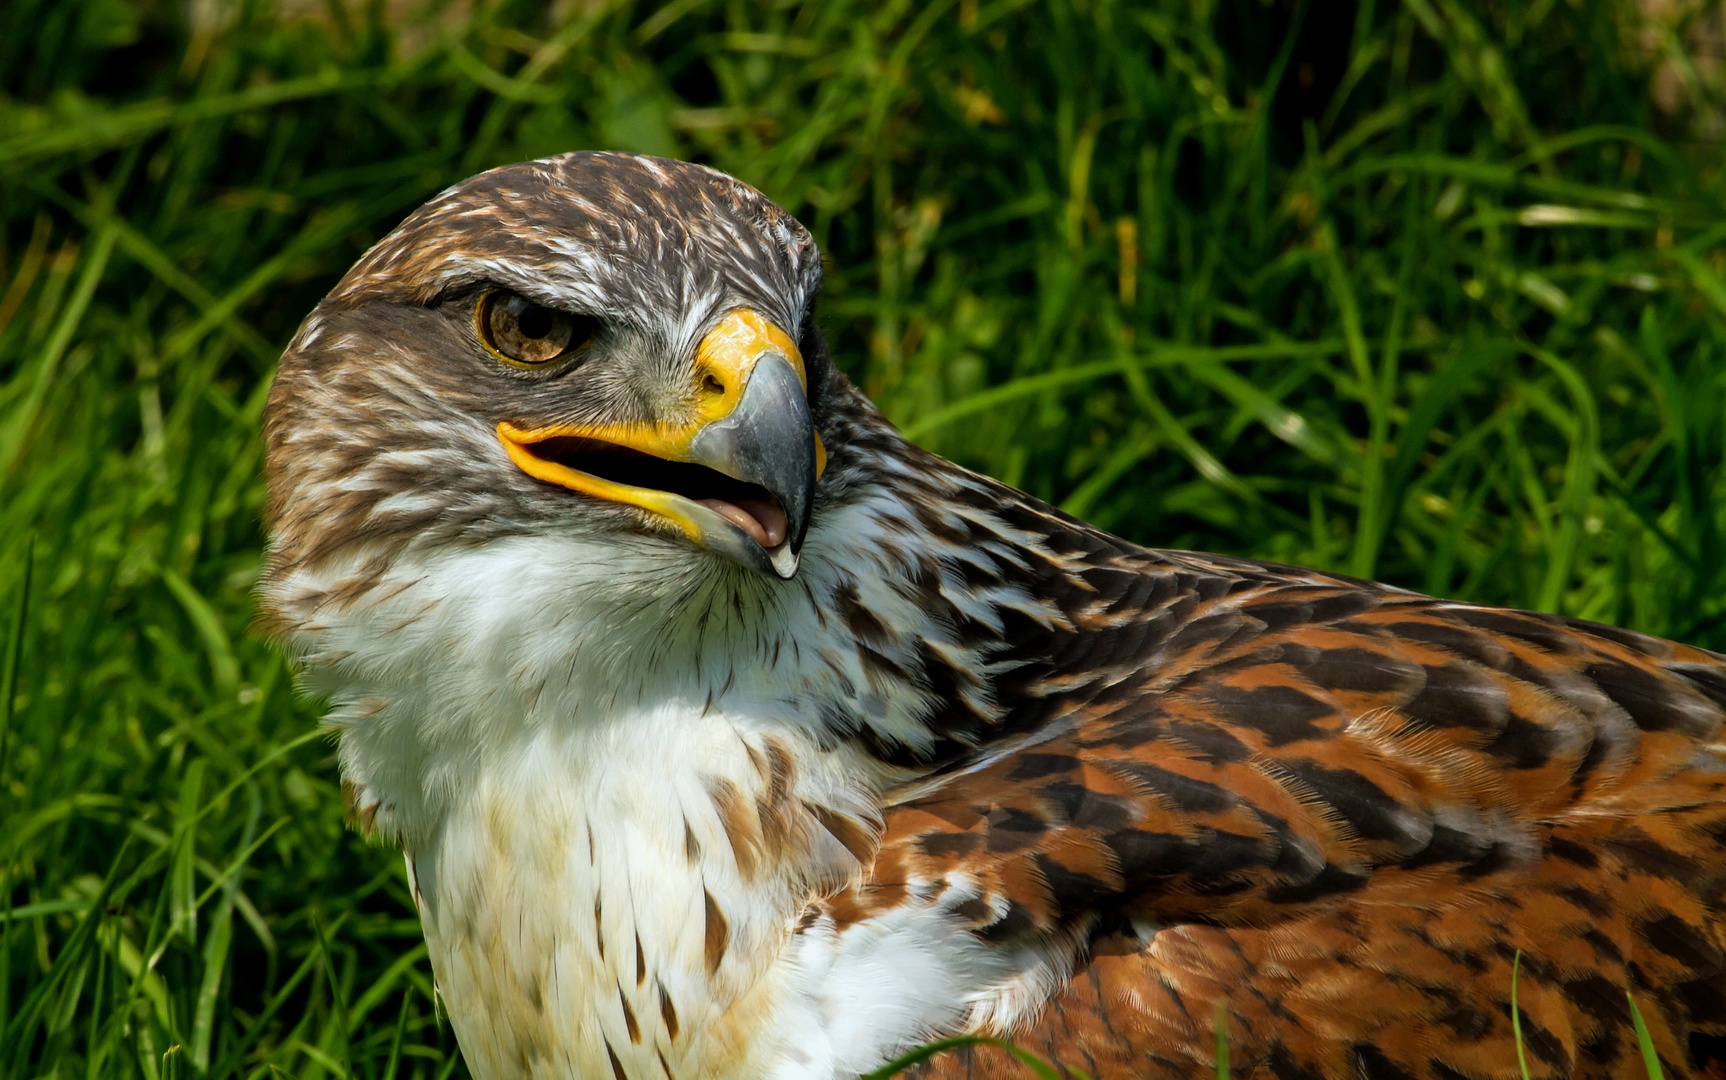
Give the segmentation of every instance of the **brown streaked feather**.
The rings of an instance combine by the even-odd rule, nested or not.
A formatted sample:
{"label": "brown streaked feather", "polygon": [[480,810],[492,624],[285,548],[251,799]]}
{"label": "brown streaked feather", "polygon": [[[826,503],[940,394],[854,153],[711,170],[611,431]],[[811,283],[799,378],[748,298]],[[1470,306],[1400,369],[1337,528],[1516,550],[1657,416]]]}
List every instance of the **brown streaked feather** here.
{"label": "brown streaked feather", "polygon": [[716,972],[725,955],[729,942],[729,921],[709,891],[704,890],[704,953],[706,969],[710,976]]}
{"label": "brown streaked feather", "polygon": [[[1624,993],[1635,992],[1669,1076],[1694,1075],[1688,1036],[1726,1031],[1726,765],[1717,746],[1726,714],[1726,658],[1654,638],[1552,616],[1469,607],[1324,574],[1224,558],[1132,549],[1005,492],[1018,518],[1068,557],[1035,566],[1039,595],[1056,598],[1070,626],[1017,634],[1004,646],[1013,672],[997,681],[998,731],[1024,737],[1024,748],[990,759],[990,744],[950,757],[945,777],[919,783],[887,810],[882,846],[869,877],[828,907],[841,923],[896,906],[909,882],[980,881],[985,899],[964,906],[984,940],[1027,943],[1094,924],[1073,976],[1040,1011],[1002,1032],[1026,1047],[1094,1078],[1193,1075],[1212,1066],[1218,1008],[1228,1023],[1235,1074],[1298,1077],[1484,1078],[1516,1075],[1509,1007],[1512,963],[1521,955],[1517,1003],[1532,1076],[1642,1076]],[[997,1075],[1016,1069],[997,1051],[981,1048],[929,1061],[922,1076]]]}
{"label": "brown streaked feather", "polygon": [[[757,617],[767,675],[785,653],[809,649],[833,676],[819,695],[787,684],[813,751],[768,735],[744,743],[751,775],[704,778],[724,839],[702,844],[686,818],[681,839],[688,871],[729,855],[747,889],[791,888],[794,915],[762,932],[750,900],[701,877],[704,985],[655,982],[667,1038],[700,1042],[728,972],[761,972],[775,943],[816,929],[830,934],[955,889],[950,931],[1039,966],[990,1017],[1002,1035],[1097,1080],[1208,1074],[1220,1013],[1238,1076],[1476,1080],[1519,1075],[1512,1028],[1520,1026],[1532,1076],[1641,1077],[1625,992],[1635,993],[1668,1075],[1697,1076],[1692,1039],[1726,1034],[1726,658],[1621,630],[1537,614],[1470,607],[1302,568],[1134,547],[908,445],[834,366],[808,313],[821,271],[810,234],[756,191],[699,166],[617,154],[575,154],[498,169],[441,193],[365,256],[309,318],[284,356],[266,415],[272,546],[263,586],[269,631],[308,643],[332,615],[413,595],[399,567],[510,538],[571,531],[596,544],[662,533],[667,603],[705,641],[711,611]],[[810,534],[864,519],[869,545],[792,582],[762,583],[737,566],[715,569],[639,509],[574,496],[511,467],[495,425],[645,421],[683,414],[694,334],[737,306],[758,310],[798,336],[813,421],[828,451]],[[473,328],[479,296],[498,288],[547,297],[606,326],[587,358],[535,376],[486,364]],[[623,987],[664,950],[637,933],[632,967],[615,983],[628,1042],[605,1040],[586,1070],[614,1075],[669,1067]],[[854,792],[815,792],[844,811],[804,802],[798,768],[832,751],[868,780]],[[925,1063],[925,1077],[1016,1072],[997,1050],[980,1048]],[[388,832],[396,806],[356,782],[346,796],[361,825]],[[776,638],[774,613],[806,603],[817,640]],[[592,950],[605,963],[605,923],[596,889]],[[340,715],[351,726],[377,712],[364,699]],[[756,1015],[730,1013],[725,1032],[743,1031]],[[915,614],[870,605],[888,594]],[[610,982],[591,1001],[609,1014]],[[673,1055],[691,1077],[707,1066]]]}

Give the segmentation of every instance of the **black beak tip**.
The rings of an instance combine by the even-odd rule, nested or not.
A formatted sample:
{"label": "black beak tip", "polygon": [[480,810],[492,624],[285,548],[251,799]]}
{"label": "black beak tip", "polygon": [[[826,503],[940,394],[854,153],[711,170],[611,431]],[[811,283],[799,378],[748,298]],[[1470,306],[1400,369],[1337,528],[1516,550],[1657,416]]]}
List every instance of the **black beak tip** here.
{"label": "black beak tip", "polygon": [[810,523],[816,480],[816,456],[813,420],[801,382],[790,363],[776,357],[763,357],[754,371],[740,401],[730,416],[703,431],[692,445],[693,459],[741,480],[760,485],[778,499],[787,519],[786,541],[764,554],[776,575],[788,579],[794,575]]}
{"label": "black beak tip", "polygon": [[[791,550],[800,553],[806,538],[811,515],[810,511],[814,500],[815,475],[811,467],[797,496],[795,508],[788,504],[785,505],[788,518],[788,539]],[[810,460],[813,461],[813,439],[811,438]]]}

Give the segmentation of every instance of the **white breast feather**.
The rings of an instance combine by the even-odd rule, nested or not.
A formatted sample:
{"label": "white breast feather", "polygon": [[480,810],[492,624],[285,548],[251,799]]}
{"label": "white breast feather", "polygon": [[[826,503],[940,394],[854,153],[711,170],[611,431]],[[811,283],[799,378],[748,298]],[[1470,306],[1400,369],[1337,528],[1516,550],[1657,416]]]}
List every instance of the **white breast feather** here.
{"label": "white breast feather", "polygon": [[[668,577],[668,566],[706,572],[699,560],[667,559],[663,539],[613,537],[601,545],[534,536],[400,560],[366,603],[309,614],[295,638],[310,689],[330,699],[345,776],[365,817],[405,847],[439,988],[473,1074],[482,1080],[540,1077],[822,1080],[864,1072],[935,1032],[995,1025],[1041,1003],[1062,965],[1046,956],[1010,955],[957,928],[948,911],[973,895],[962,880],[923,884],[902,907],[840,931],[824,920],[797,929],[822,866],[773,865],[745,875],[712,793],[721,780],[753,801],[764,792],[760,761],[769,740],[790,750],[799,799],[869,819],[888,771],[849,747],[822,749],[813,718],[822,699],[860,709],[879,730],[917,744],[925,699],[911,686],[882,686],[816,609],[842,577],[887,625],[912,625],[923,613],[884,574],[856,573],[883,549],[873,517],[862,510],[810,533],[800,584],[760,611],[713,610],[701,621],[679,617],[689,583]],[[340,579],[341,566],[281,581],[272,598],[283,611]],[[709,973],[708,907],[726,919],[724,958]]]}

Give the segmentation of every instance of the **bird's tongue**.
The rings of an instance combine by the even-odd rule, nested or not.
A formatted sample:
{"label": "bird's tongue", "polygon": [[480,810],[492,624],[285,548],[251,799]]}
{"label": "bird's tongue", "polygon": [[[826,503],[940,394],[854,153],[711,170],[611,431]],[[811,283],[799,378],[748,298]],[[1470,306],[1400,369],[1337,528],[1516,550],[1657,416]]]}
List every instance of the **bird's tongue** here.
{"label": "bird's tongue", "polygon": [[710,498],[699,500],[701,504],[718,513],[744,530],[764,549],[771,550],[784,542],[787,532],[787,515],[776,500],[760,499],[742,499],[731,501]]}

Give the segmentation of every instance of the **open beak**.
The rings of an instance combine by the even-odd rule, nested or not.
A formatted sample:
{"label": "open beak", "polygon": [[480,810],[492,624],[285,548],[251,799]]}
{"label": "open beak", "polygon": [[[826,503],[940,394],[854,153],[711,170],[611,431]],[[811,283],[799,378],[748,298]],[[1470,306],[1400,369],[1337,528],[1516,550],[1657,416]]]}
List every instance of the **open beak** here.
{"label": "open beak", "polygon": [[825,452],[814,429],[807,399],[807,377],[799,349],[783,330],[751,310],[728,313],[698,344],[696,359],[696,407],[687,423],[557,425],[524,430],[507,421],[498,424],[497,434],[514,463],[530,476],[596,497],[639,507],[672,524],[692,540],[757,571],[792,578],[808,526],[815,482],[825,466]]}

